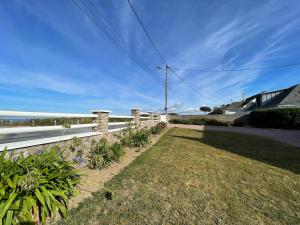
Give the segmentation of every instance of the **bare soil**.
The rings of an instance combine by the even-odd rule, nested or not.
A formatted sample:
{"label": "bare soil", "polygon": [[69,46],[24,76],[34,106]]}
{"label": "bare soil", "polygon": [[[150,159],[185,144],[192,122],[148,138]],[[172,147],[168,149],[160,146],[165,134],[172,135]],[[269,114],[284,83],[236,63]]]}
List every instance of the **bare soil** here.
{"label": "bare soil", "polygon": [[79,185],[80,194],[72,198],[69,203],[69,207],[72,208],[76,207],[77,205],[85,199],[91,197],[93,192],[95,192],[102,188],[103,188],[103,184],[109,181],[117,174],[129,165],[133,160],[144,152],[159,140],[160,138],[168,129],[164,129],[166,130],[159,135],[152,136],[151,140],[151,144],[144,148],[140,149],[127,149],[124,157],[122,157],[120,161],[112,164],[110,166],[100,170],[89,169],[88,167],[81,168],[79,170],[82,175],[81,181]]}

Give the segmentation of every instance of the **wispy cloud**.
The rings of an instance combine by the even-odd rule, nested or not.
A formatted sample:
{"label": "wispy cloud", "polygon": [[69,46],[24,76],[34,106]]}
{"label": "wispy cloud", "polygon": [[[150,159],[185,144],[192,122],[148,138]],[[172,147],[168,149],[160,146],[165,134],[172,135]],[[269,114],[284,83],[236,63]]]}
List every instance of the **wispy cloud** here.
{"label": "wispy cloud", "polygon": [[[211,69],[212,70],[240,68],[259,67],[272,63],[283,64],[277,59],[282,59],[286,54],[286,49],[292,46],[299,46],[299,42],[295,41],[291,42],[284,41],[297,32],[296,26],[300,26],[300,20],[297,15],[299,12],[299,7],[289,7],[289,15],[285,17],[286,8],[288,6],[280,1],[268,1],[250,10],[246,9],[242,10],[237,16],[233,17],[228,16],[228,12],[223,12],[225,6],[216,12],[216,17],[203,29],[207,33],[200,33],[199,39],[189,45],[187,49],[182,49],[181,54],[171,58],[171,64],[178,67]],[[239,100],[248,85],[264,74],[264,71],[245,71],[241,72],[221,72],[217,73],[205,72],[178,72],[184,77],[192,83],[199,91],[207,94],[217,96],[225,102],[232,98]],[[173,85],[175,90],[180,90],[180,95],[178,91],[171,92],[178,98],[189,102],[191,97],[199,99],[199,103],[208,104],[214,104],[223,103],[210,98],[199,96],[182,84],[176,84],[176,77]],[[226,95],[220,91],[226,89]],[[181,81],[177,79],[177,83]]]}
{"label": "wispy cloud", "polygon": [[[85,81],[74,78],[70,78],[70,76],[66,76],[60,75],[26,71],[19,70],[12,68],[6,66],[0,65],[0,84],[5,85],[10,85],[15,87],[19,87],[25,89],[40,89],[54,92],[62,94],[89,97],[109,98],[109,96],[119,96],[118,99],[129,99],[134,97],[140,99],[146,100],[151,102],[160,103],[159,99],[149,96],[143,93],[137,91],[125,85],[122,85],[118,83],[114,83],[107,80],[105,82],[101,82],[97,81],[93,82],[91,80]],[[111,90],[115,90],[112,93]]]}

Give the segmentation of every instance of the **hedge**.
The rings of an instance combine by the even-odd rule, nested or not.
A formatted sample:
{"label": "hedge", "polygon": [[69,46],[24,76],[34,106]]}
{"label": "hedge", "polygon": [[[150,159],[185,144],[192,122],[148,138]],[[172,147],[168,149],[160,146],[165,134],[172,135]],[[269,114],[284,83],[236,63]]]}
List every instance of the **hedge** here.
{"label": "hedge", "polygon": [[230,126],[234,123],[226,121],[228,122],[221,121],[214,119],[210,119],[202,117],[198,117],[200,118],[196,118],[180,119],[172,119],[168,122],[175,124],[183,124],[200,125],[207,125],[224,126]]}
{"label": "hedge", "polygon": [[265,128],[273,128],[294,129],[299,129],[300,127],[300,108],[282,108],[280,109],[266,109],[262,110],[252,111],[249,116],[249,123],[251,126]]}
{"label": "hedge", "polygon": [[223,120],[219,119],[203,117],[191,117],[175,119],[175,118],[170,120],[169,122],[175,124],[180,124],[199,125],[205,125],[224,126],[238,126],[240,127],[248,125],[248,115],[245,115],[238,117],[233,120]]}

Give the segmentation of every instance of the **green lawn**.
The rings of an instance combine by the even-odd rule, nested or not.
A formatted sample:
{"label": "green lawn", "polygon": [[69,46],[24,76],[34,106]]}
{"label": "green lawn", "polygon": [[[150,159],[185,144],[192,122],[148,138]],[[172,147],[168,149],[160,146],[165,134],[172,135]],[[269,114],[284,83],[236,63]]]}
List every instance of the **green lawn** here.
{"label": "green lawn", "polygon": [[300,149],[261,137],[238,134],[208,131],[203,132],[184,129],[172,129],[166,134],[152,147],[135,160],[131,165],[105,185],[114,192],[111,200],[104,191],[93,194],[93,198],[86,200],[76,208],[70,211],[68,219],[59,223],[64,224],[140,224],[231,224],[300,224]]}

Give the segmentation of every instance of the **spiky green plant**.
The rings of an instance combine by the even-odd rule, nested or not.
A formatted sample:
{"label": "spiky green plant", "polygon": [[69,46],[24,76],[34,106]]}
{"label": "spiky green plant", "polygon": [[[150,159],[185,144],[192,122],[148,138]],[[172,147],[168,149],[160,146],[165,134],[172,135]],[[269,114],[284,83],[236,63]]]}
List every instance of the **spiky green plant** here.
{"label": "spiky green plant", "polygon": [[116,143],[111,144],[110,148],[112,149],[113,155],[113,160],[118,161],[119,161],[121,157],[125,155],[126,152],[125,151],[124,147],[121,143],[117,142],[114,142]]}
{"label": "spiky green plant", "polygon": [[54,217],[59,213],[62,217],[66,217],[67,213],[69,199],[77,193],[76,186],[79,182],[80,176],[73,166],[71,162],[65,160],[62,154],[56,147],[46,150],[39,154],[30,155],[26,157],[21,154],[16,157],[8,156],[5,149],[0,155],[0,225],[18,224],[23,223],[35,223],[39,222],[46,223],[47,218]]}
{"label": "spiky green plant", "polygon": [[101,169],[110,164],[114,161],[118,161],[125,153],[124,146],[119,143],[120,142],[115,142],[111,144],[104,137],[97,142],[95,140],[91,146],[90,152],[89,155],[89,167],[93,169]]}
{"label": "spiky green plant", "polygon": [[93,169],[100,169],[104,167],[111,162],[113,157],[113,153],[110,147],[109,143],[106,138],[101,138],[98,142],[94,143],[91,147],[89,157],[90,158],[89,163],[89,167]]}
{"label": "spiky green plant", "polygon": [[148,130],[144,129],[129,129],[125,131],[124,130],[123,134],[120,139],[120,143],[124,146],[131,148],[136,148],[143,147],[150,143],[150,133]]}
{"label": "spiky green plant", "polygon": [[167,126],[167,124],[163,122],[159,122],[159,123],[152,127],[150,129],[151,134],[156,135],[161,133]]}

